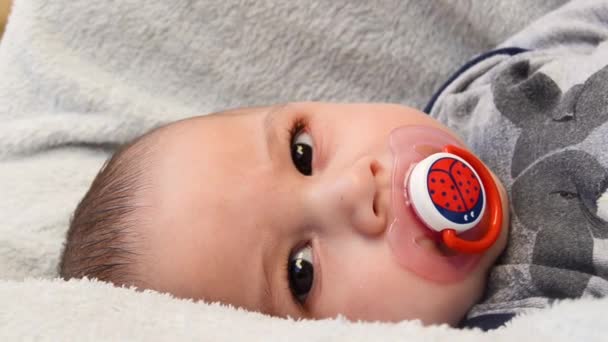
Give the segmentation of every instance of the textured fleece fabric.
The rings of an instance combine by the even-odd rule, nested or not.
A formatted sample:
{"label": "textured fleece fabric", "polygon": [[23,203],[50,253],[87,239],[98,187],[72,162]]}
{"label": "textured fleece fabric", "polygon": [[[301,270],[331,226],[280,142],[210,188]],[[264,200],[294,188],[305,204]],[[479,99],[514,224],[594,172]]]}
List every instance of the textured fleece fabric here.
{"label": "textured fleece fabric", "polygon": [[557,299],[591,296],[598,297],[608,295],[608,216],[605,210],[606,192],[608,185],[608,16],[608,4],[604,1],[576,1],[543,18],[505,43],[503,47],[518,47],[530,50],[513,55],[498,54],[482,60],[464,72],[441,93],[430,114],[457,131],[506,186],[509,195],[511,220],[508,247],[491,273],[484,301],[469,311],[468,320],[482,321],[484,316],[493,320],[500,316],[505,320],[524,311],[545,307]]}

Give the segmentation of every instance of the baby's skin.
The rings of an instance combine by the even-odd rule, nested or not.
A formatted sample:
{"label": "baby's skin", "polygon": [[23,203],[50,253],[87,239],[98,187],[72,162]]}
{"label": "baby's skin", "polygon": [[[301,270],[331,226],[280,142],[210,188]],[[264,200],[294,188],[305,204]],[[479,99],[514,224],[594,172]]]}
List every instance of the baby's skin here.
{"label": "baby's skin", "polygon": [[419,319],[425,324],[440,323],[457,324],[482,295],[489,270],[506,244],[508,221],[507,196],[496,176],[504,212],[503,229],[496,243],[482,255],[475,267],[459,280],[447,282],[431,280],[400,266],[387,240],[387,231],[394,219],[391,212],[391,177],[393,158],[388,142],[390,133],[396,128],[408,125],[426,126],[443,131],[462,141],[444,125],[415,109],[387,104],[291,103],[284,105],[238,109],[176,122],[154,132],[155,150],[150,160],[148,193],[145,197],[146,221],[138,229],[145,238],[140,246],[137,270],[138,278],[145,287],[187,298],[217,301],[277,316],[300,318],[328,318],[340,314],[352,320],[387,321]]}

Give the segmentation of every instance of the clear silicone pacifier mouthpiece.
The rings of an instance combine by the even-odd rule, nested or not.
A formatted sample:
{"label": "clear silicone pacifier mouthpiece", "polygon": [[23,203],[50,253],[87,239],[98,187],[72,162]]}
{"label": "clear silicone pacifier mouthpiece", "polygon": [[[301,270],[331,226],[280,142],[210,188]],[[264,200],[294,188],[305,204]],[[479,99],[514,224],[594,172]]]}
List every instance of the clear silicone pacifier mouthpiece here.
{"label": "clear silicone pacifier mouthpiece", "polygon": [[462,147],[460,142],[452,135],[441,129],[428,126],[404,126],[391,131],[389,143],[393,156],[391,203],[394,220],[389,226],[387,239],[399,264],[422,277],[439,282],[451,282],[461,280],[476,266],[484,252],[494,244],[500,234],[503,218],[502,207],[498,189],[491,174],[479,159]]}

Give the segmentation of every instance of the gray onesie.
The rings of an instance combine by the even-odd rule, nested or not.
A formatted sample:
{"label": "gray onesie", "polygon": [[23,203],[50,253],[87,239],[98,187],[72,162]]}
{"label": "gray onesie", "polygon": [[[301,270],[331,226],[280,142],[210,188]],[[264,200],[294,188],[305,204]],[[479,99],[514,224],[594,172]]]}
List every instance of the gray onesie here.
{"label": "gray onesie", "polygon": [[574,1],[542,18],[506,42],[497,50],[480,56],[463,67],[438,93],[427,107],[427,112],[459,133],[476,154],[496,173],[508,190],[511,220],[508,246],[491,272],[484,300],[470,311],[463,325],[489,329],[499,326],[518,313],[547,306],[554,300],[587,296],[604,296],[608,294],[608,215],[599,203],[608,199],[608,136],[608,1]]}

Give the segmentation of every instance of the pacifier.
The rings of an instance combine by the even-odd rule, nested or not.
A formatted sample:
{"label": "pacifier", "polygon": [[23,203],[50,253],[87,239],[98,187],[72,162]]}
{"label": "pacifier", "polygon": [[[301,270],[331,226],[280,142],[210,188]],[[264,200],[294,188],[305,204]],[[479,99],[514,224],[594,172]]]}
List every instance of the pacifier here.
{"label": "pacifier", "polygon": [[388,241],[399,264],[425,278],[440,282],[450,282],[462,279],[476,266],[484,252],[496,242],[500,234],[503,218],[501,199],[497,187],[491,174],[479,159],[462,147],[457,139],[443,130],[427,126],[404,126],[391,131],[389,144],[394,158],[393,165],[391,198],[394,220],[390,226],[387,235]]}
{"label": "pacifier", "polygon": [[[466,150],[453,145],[448,145],[443,148],[444,152],[434,153],[415,165],[409,177],[407,188],[410,202],[415,212],[428,228],[441,233],[442,242],[450,249],[463,253],[480,253],[488,249],[498,238],[502,222],[502,208],[497,187],[492,177],[484,165],[474,156]],[[486,209],[486,202],[490,204],[490,225],[483,237],[474,241],[462,239],[458,235],[474,227],[481,221]],[[488,196],[486,201],[486,192],[484,184],[488,185]]]}

